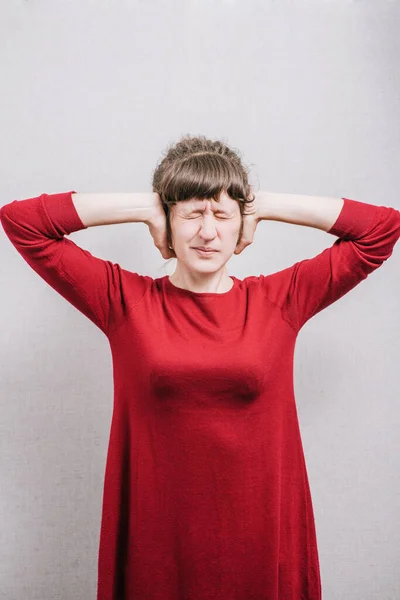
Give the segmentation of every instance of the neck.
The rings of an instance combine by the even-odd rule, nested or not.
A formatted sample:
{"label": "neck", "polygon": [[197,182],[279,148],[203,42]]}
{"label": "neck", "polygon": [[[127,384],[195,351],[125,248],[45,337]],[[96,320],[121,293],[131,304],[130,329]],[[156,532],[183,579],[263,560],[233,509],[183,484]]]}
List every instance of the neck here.
{"label": "neck", "polygon": [[212,273],[202,273],[190,271],[183,272],[178,263],[176,270],[169,278],[169,279],[175,286],[195,292],[206,293],[223,293],[229,291],[233,285],[233,281],[229,276],[225,268],[219,271]]}

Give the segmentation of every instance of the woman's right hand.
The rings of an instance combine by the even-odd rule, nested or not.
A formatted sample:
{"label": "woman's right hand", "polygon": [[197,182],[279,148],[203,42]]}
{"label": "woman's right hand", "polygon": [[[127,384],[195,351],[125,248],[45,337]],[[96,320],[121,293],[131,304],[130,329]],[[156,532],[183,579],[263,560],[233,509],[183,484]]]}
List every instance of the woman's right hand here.
{"label": "woman's right hand", "polygon": [[159,194],[155,193],[158,198],[158,202],[154,208],[152,215],[146,222],[155,245],[158,248],[164,259],[176,258],[175,252],[168,247],[166,221],[166,217]]}

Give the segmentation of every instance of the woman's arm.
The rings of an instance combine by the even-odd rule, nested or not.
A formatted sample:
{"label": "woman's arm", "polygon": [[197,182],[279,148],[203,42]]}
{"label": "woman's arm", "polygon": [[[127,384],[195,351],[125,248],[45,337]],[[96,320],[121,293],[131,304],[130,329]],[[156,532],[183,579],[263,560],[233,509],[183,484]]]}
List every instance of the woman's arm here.
{"label": "woman's arm", "polygon": [[261,220],[273,220],[296,224],[320,229],[325,231],[329,231],[336,221],[341,211],[344,202],[342,198],[319,196],[299,195],[261,191],[256,194],[259,213]]}
{"label": "woman's arm", "polygon": [[[140,300],[151,284],[151,278],[134,272],[127,273],[119,264],[95,256],[68,237],[72,233],[91,226],[143,219],[150,211],[150,200],[142,194],[81,194],[73,191],[56,194],[43,194],[39,196],[10,202],[0,208],[0,220],[7,236],[18,252],[34,271],[56,291],[86,316],[108,336],[111,323],[116,325],[124,319],[127,311]],[[72,197],[75,197],[79,212],[75,207]],[[96,205],[99,198],[100,208]]]}
{"label": "woman's arm", "polygon": [[159,202],[158,194],[154,193],[72,193],[72,200],[76,210],[83,224],[87,227],[112,224],[132,222],[148,222]]}
{"label": "woman's arm", "polygon": [[[275,305],[280,306],[284,317],[292,326],[297,333],[310,318],[345,295],[381,265],[392,255],[394,247],[400,236],[400,211],[392,207],[370,204],[346,198],[339,201],[334,198],[294,196],[272,194],[271,208],[268,217],[322,229],[338,237],[332,245],[313,257],[301,260],[289,267],[266,277],[260,276],[267,295]],[[338,211],[341,203],[340,215],[336,216],[335,203]],[[316,215],[308,211],[313,204]],[[279,200],[274,200],[282,196],[282,206]]]}

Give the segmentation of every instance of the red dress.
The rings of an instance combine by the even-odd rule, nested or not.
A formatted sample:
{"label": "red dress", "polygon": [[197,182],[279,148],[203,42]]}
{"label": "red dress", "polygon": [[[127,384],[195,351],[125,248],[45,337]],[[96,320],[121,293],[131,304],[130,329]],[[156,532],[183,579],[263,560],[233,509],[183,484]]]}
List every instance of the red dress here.
{"label": "red dress", "polygon": [[314,315],[347,293],[390,257],[400,234],[400,212],[390,207],[372,205],[345,198],[340,215],[329,232],[339,238],[314,258],[305,259],[275,274],[233,278],[234,286],[226,293],[197,293],[175,287],[166,276],[157,279],[125,270],[117,264],[96,257],[67,238],[68,234],[85,228],[76,211],[69,192],[10,202],[0,210],[1,221],[7,236],[26,262],[54,289],[99,327],[108,339],[113,361],[114,403],[106,465],[99,550],[97,600],[321,600],[321,583],[314,516],[294,397],[293,362],[296,339],[301,328]]}

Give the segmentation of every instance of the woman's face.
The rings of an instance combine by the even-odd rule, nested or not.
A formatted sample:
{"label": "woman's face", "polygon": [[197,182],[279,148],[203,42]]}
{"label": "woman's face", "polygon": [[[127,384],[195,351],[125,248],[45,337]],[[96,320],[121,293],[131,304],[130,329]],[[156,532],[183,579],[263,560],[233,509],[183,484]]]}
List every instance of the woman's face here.
{"label": "woman's face", "polygon": [[[192,269],[204,272],[209,272],[217,270],[227,262],[234,252],[238,242],[242,218],[239,205],[237,201],[222,193],[219,202],[209,199],[198,199],[194,198],[176,203],[172,208],[170,220],[172,239],[172,246],[175,252],[177,259]],[[194,249],[201,246],[215,250],[203,255]]]}

